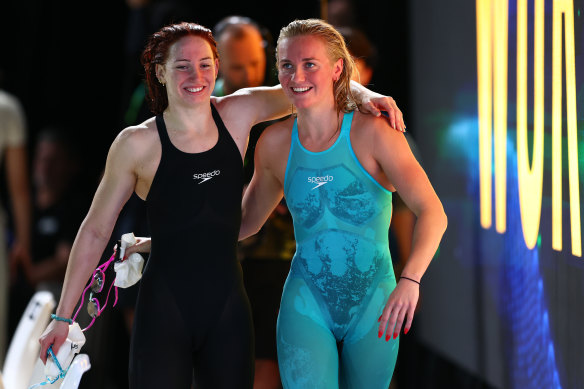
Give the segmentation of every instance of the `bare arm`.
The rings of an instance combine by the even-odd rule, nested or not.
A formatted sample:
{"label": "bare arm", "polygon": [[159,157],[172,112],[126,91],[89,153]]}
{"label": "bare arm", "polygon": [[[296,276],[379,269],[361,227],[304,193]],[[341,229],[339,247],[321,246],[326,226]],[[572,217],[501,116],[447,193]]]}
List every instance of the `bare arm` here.
{"label": "bare arm", "polygon": [[[414,227],[411,251],[401,274],[402,278],[390,296],[380,319],[379,333],[380,337],[387,328],[386,339],[391,337],[391,330],[395,329],[392,337],[397,338],[405,319],[404,332],[407,333],[410,329],[419,296],[419,282],[429,265],[436,251],[447,225],[447,219],[441,203],[423,170],[413,155],[403,135],[394,131],[388,131],[380,126],[374,133],[371,146],[372,154],[407,206],[417,217]],[[376,126],[383,122],[376,121]],[[387,150],[393,151],[388,154]]]}
{"label": "bare arm", "polygon": [[[107,160],[104,175],[95,195],[89,211],[78,232],[72,247],[65,277],[61,298],[55,315],[66,318],[71,318],[75,307],[85,286],[93,271],[98,264],[101,256],[106,246],[120,211],[133,192],[136,183],[134,149],[129,138],[130,133],[125,130],[116,138],[110,149]],[[41,345],[40,357],[45,363],[47,349],[52,343],[56,354],[67,335],[67,323],[52,321],[40,339]]]}
{"label": "bare arm", "polygon": [[[125,254],[124,256],[125,258],[129,256],[134,253],[150,253],[151,249],[151,238],[149,237],[136,237],[136,242],[133,246],[128,246],[125,250]],[[116,244],[116,250],[118,249]]]}
{"label": "bare arm", "polygon": [[[232,94],[214,99],[224,118],[231,123],[227,127],[236,131],[236,135],[242,139],[246,139],[252,126],[261,122],[277,119],[293,113],[293,106],[287,98],[281,86],[277,85],[273,87],[266,87],[244,88],[239,90]],[[351,90],[362,112],[379,116],[382,111],[387,111],[391,126],[401,131],[405,130],[402,113],[397,106],[393,98],[381,95],[368,89],[356,82],[351,81]]]}
{"label": "bare arm", "polygon": [[[425,272],[431,260],[437,249],[447,224],[447,219],[441,203],[425,173],[411,152],[406,140],[402,134],[390,131],[381,130],[375,132],[375,138],[372,144],[373,148],[373,154],[386,175],[395,187],[406,205],[417,217],[414,228],[411,251],[402,275],[415,279],[419,281]],[[391,153],[386,152],[391,149]]]}
{"label": "bare arm", "polygon": [[276,126],[272,126],[263,133],[257,143],[254,162],[254,174],[250,183],[244,195],[242,205],[242,220],[239,237],[240,241],[258,232],[274,209],[283,197],[283,186],[281,181],[278,177],[278,169],[277,162],[282,156],[278,155],[283,148],[277,144],[281,141],[270,130]]}

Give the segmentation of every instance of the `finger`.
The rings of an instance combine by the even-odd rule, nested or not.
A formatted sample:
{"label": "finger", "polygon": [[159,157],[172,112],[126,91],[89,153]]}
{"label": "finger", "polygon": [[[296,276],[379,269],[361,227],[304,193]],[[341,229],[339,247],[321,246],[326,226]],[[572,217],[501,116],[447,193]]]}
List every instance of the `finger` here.
{"label": "finger", "polygon": [[392,331],[394,335],[394,333],[397,320],[400,310],[401,310],[399,306],[394,306],[392,309],[391,315],[390,315],[387,326],[385,339],[386,341],[390,340],[392,336]]}
{"label": "finger", "polygon": [[404,326],[404,334],[407,334],[409,331],[411,327],[413,320],[414,315],[415,307],[412,309],[410,309],[408,310],[406,322]]}
{"label": "finger", "polygon": [[401,132],[403,132],[404,131],[403,126],[403,119],[401,111],[396,107],[398,106],[394,106],[393,109],[393,120],[394,125],[393,128]]}
{"label": "finger", "polygon": [[396,128],[397,123],[396,120],[397,117],[396,114],[399,110],[395,101],[393,98],[388,96],[386,100],[387,100],[387,108],[389,115],[390,123],[393,128]]}
{"label": "finger", "polygon": [[377,117],[381,115],[381,112],[376,105],[371,102],[368,102],[364,104],[366,111],[373,115]]}
{"label": "finger", "polygon": [[388,109],[388,114],[389,122],[392,128],[396,129],[396,120],[395,111],[393,108],[389,108],[391,109]]}
{"label": "finger", "polygon": [[39,354],[41,361],[44,363],[42,364],[46,364],[48,348],[50,345],[47,341],[39,340],[39,342],[41,343],[40,356]]}
{"label": "finger", "polygon": [[387,327],[387,323],[390,315],[391,310],[390,306],[386,306],[384,309],[382,314],[378,320],[380,323],[378,331],[378,337],[381,338],[385,332]]}
{"label": "finger", "polygon": [[393,339],[396,339],[401,331],[402,326],[406,315],[406,309],[402,309],[399,313],[397,318],[396,325],[393,332]]}
{"label": "finger", "polygon": [[52,348],[53,352],[56,356],[58,354],[59,350],[63,344],[65,342],[60,342],[58,345],[54,342],[53,341]]}
{"label": "finger", "polygon": [[405,132],[405,123],[403,119],[403,114],[398,108],[398,112],[399,122],[400,130],[403,132]]}

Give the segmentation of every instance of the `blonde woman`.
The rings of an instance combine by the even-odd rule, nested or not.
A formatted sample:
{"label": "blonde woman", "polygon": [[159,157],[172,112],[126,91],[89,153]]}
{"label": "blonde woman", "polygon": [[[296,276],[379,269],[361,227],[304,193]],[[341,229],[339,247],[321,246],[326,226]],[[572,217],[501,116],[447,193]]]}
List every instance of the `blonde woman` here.
{"label": "blonde woman", "polygon": [[[387,122],[356,111],[356,104],[349,87],[354,66],[342,37],[332,26],[320,20],[296,20],[281,30],[277,47],[279,80],[286,95],[297,109],[297,115],[268,128],[259,140],[256,148],[254,176],[244,196],[240,240],[255,233],[284,195],[293,218],[297,247],[282,296],[277,330],[278,360],[284,388],[387,388],[391,380],[398,350],[398,336],[403,326],[405,334],[410,328],[419,294],[419,283],[437,248],[446,227],[447,221],[443,208],[426,175],[411,152],[402,133],[389,130]],[[388,246],[388,230],[391,217],[392,192],[397,190],[417,217],[410,256],[397,284],[393,271]]]}

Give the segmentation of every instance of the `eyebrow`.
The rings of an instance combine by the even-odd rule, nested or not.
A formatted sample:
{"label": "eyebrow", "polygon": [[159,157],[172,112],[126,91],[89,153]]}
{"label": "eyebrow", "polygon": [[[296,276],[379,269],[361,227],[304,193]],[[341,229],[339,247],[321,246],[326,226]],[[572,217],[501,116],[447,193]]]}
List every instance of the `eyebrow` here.
{"label": "eyebrow", "polygon": [[[317,61],[319,60],[313,57],[308,57],[306,58],[302,58],[301,61]],[[286,58],[284,58],[279,61],[281,62],[292,62],[292,61]]]}
{"label": "eyebrow", "polygon": [[[179,62],[183,61],[190,62],[190,60],[188,59],[177,59],[173,62]],[[211,60],[213,59],[210,57],[205,57],[203,58],[202,58],[198,61]]]}

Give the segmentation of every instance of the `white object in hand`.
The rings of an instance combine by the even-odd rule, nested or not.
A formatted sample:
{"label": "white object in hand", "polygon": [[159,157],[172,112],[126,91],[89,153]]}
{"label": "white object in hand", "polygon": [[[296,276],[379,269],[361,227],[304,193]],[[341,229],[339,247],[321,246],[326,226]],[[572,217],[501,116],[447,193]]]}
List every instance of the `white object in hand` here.
{"label": "white object in hand", "polygon": [[[82,331],[77,322],[75,322],[69,326],[69,332],[67,338],[56,355],[56,357],[62,369],[66,371],[76,354],[80,352],[81,348],[85,343],[86,339]],[[45,367],[45,375],[48,379],[53,380],[59,377],[60,371],[52,357],[49,354]]]}
{"label": "white object in hand", "polygon": [[[114,285],[117,287],[126,288],[132,286],[140,280],[144,263],[143,257],[137,253],[132,253],[127,259],[120,262],[114,262],[114,268],[116,275]],[[120,258],[124,258],[126,248],[136,243],[136,239],[133,233],[128,233],[121,236]]]}

